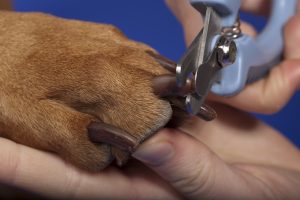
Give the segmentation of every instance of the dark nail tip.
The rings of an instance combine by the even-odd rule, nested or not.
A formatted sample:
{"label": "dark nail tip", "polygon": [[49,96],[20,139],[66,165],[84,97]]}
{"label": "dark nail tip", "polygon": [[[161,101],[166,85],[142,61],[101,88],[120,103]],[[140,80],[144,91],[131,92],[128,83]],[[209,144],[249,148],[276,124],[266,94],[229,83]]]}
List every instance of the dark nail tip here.
{"label": "dark nail tip", "polygon": [[175,75],[165,74],[167,75],[162,75],[158,76],[153,79],[153,88],[154,94],[155,94],[161,97],[178,96],[183,97],[181,96],[185,96],[188,94],[192,91],[192,85],[189,81],[185,86],[180,87],[177,85],[177,81]]}
{"label": "dark nail tip", "polygon": [[197,115],[199,117],[207,121],[211,121],[217,117],[217,114],[215,110],[211,107],[206,104],[203,104],[200,109]]}
{"label": "dark nail tip", "polygon": [[97,143],[106,143],[114,146],[120,149],[131,153],[135,150],[139,143],[138,142],[136,138],[135,138],[125,131],[107,124],[99,122],[91,122],[87,128],[88,130],[88,134],[91,141]]}
{"label": "dark nail tip", "polygon": [[160,97],[165,97],[170,95],[176,86],[176,77],[173,75],[162,75],[155,77],[152,82],[153,84],[153,90],[154,94]]}

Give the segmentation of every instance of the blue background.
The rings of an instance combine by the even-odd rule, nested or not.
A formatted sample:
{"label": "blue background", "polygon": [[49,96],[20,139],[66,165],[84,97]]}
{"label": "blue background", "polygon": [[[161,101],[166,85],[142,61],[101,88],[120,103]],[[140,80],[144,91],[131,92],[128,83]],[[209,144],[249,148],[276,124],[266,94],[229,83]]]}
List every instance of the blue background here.
{"label": "blue background", "polygon": [[[108,0],[27,0],[15,0],[14,6],[16,11],[40,11],[53,14],[60,17],[113,24],[122,30],[128,37],[148,44],[157,50],[162,54],[176,61],[181,57],[185,49],[183,38],[182,30],[175,18],[166,7],[163,0],[153,0],[149,1],[141,0],[118,0],[116,1]],[[256,115],[261,119],[282,132],[300,147],[300,104],[300,93],[298,92],[284,109],[280,112],[271,116]],[[257,17],[247,14],[242,14],[241,18],[254,24],[259,31],[262,28],[265,22],[263,17]]]}

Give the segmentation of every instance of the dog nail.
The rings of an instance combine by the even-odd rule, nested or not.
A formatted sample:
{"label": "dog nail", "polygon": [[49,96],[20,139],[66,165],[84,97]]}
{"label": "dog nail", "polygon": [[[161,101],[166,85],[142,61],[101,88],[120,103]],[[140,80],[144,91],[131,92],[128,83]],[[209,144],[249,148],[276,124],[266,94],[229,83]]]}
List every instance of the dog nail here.
{"label": "dog nail", "polygon": [[[206,104],[203,104],[200,108],[199,112],[198,112],[197,116],[204,120],[209,121],[210,121],[216,118],[217,116],[217,114],[215,110]],[[175,97],[177,98],[173,98],[169,99],[173,107],[177,108],[178,111],[176,112],[177,114],[177,116],[181,116],[183,113],[188,114],[184,111],[186,111],[185,98],[183,97]]]}
{"label": "dog nail", "polygon": [[216,118],[217,116],[217,114],[215,110],[206,104],[203,104],[200,109],[197,115],[199,117],[207,121],[210,121]]}
{"label": "dog nail", "polygon": [[162,76],[155,77],[153,80],[153,85],[154,93],[159,96],[161,97],[174,96],[184,96],[188,94],[192,90],[191,83],[188,82],[186,85],[182,87],[178,87],[176,81],[176,77],[173,75],[160,75]]}
{"label": "dog nail", "polygon": [[128,151],[128,152],[132,153],[136,148],[138,144],[138,142],[136,138],[135,138],[125,131],[122,130],[107,124],[98,122],[91,122],[88,127],[88,131],[89,137],[92,142],[98,143],[102,142],[105,143],[112,145],[122,150]]}
{"label": "dog nail", "polygon": [[170,72],[175,74],[176,72],[176,68],[177,64],[169,59],[166,58],[158,54],[151,51],[146,51],[146,53],[156,60],[159,64],[167,70],[170,71]]}

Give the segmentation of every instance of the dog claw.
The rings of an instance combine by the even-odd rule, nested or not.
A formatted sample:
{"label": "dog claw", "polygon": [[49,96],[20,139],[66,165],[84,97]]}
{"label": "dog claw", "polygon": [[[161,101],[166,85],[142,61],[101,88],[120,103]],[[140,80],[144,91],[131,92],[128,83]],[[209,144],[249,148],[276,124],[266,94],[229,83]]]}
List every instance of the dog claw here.
{"label": "dog claw", "polygon": [[198,111],[197,116],[207,121],[211,121],[217,117],[217,114],[215,110],[211,107],[206,104],[203,104],[200,108],[199,113]]}
{"label": "dog claw", "polygon": [[[216,112],[213,108],[206,104],[203,104],[200,108],[200,109],[196,116],[197,116],[206,121],[211,121],[217,117],[217,113]],[[175,107],[183,111],[187,110],[186,109],[185,104],[185,98],[181,97],[176,97],[172,98],[171,97],[170,101],[173,107]]]}
{"label": "dog claw", "polygon": [[192,85],[189,81],[185,86],[181,87],[178,87],[176,81],[176,77],[173,75],[160,75],[162,76],[155,77],[153,80],[153,89],[155,94],[161,97],[176,96],[185,96],[191,92],[192,90]]}
{"label": "dog claw", "polygon": [[176,73],[176,68],[177,64],[169,59],[166,58],[158,54],[151,51],[146,51],[146,53],[156,60],[160,65],[170,72],[174,74]]}
{"label": "dog claw", "polygon": [[[160,97],[166,97],[171,101],[172,105],[182,110],[185,110],[185,98],[182,98],[185,96],[190,93],[193,89],[192,85],[194,85],[190,82],[186,82],[188,83],[186,85],[182,87],[178,87],[176,83],[176,77],[173,75],[160,75],[162,76],[155,77],[153,80],[153,86],[154,94],[158,95]],[[210,121],[217,117],[217,114],[214,109],[207,105],[208,104],[203,104],[200,109],[197,115],[199,117],[207,121]],[[169,97],[174,97],[177,96],[176,98],[171,98]]]}
{"label": "dog claw", "polygon": [[98,122],[91,122],[87,128],[88,130],[89,137],[92,142],[99,143],[106,143],[114,146],[122,150],[126,151],[132,154],[137,147],[139,143],[137,139],[125,131],[112,126],[104,123]]}

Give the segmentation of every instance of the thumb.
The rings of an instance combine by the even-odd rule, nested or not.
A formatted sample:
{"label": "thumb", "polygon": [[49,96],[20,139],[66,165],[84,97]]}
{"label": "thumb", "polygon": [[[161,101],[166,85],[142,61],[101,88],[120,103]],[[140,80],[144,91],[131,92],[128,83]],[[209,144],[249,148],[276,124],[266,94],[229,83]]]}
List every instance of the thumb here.
{"label": "thumb", "polygon": [[[245,181],[245,176],[242,176],[243,173],[237,173],[235,169],[227,164],[211,151],[204,144],[184,133],[176,130],[164,129],[148,140],[133,154],[133,157],[141,161],[157,173],[185,197],[189,199],[197,199],[201,198],[216,199],[222,199],[226,198],[235,199],[242,199],[252,197],[254,188],[251,188],[249,181]],[[256,182],[254,187],[260,186]]]}

